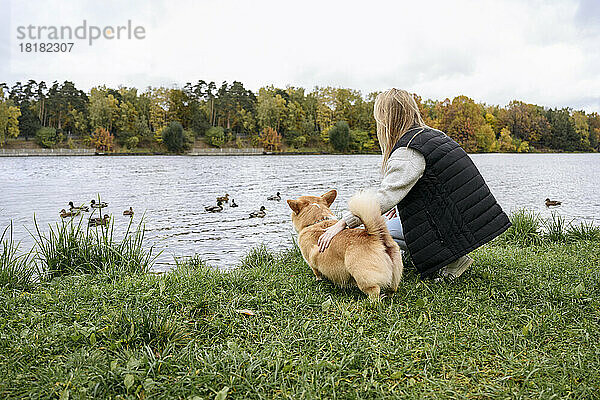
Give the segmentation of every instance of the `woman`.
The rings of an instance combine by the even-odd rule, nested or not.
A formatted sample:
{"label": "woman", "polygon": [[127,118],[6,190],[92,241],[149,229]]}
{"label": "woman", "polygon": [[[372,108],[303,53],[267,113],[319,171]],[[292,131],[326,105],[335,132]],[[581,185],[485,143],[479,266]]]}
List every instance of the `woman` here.
{"label": "woman", "polygon": [[[382,214],[387,214],[390,233],[402,249],[409,252],[412,260],[421,276],[439,276],[452,279],[461,275],[473,262],[468,253],[491,240],[506,230],[511,225],[508,218],[496,201],[475,165],[460,145],[443,133],[425,125],[412,95],[404,90],[392,89],[377,96],[374,107],[374,116],[377,123],[377,134],[383,156],[382,168],[383,178],[377,194]],[[320,251],[324,251],[336,234],[347,227],[354,228],[361,224],[360,219],[346,211],[338,222],[326,230],[319,240]]]}

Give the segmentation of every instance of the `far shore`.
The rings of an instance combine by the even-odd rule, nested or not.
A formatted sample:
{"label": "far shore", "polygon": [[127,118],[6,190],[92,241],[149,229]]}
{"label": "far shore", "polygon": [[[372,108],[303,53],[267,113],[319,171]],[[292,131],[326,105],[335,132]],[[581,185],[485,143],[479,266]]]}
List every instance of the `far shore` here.
{"label": "far shore", "polygon": [[[64,148],[55,148],[51,149],[41,148],[32,148],[4,149],[0,148],[0,157],[27,157],[50,156],[253,156],[276,155],[380,155],[380,152],[348,152],[344,153],[314,150],[290,150],[273,152],[260,148],[196,148],[184,153],[174,153],[163,151],[142,150],[130,151],[103,152],[88,148],[76,148],[72,149]],[[592,154],[595,152],[568,152],[546,151],[534,151],[526,153],[509,153],[503,152],[485,153],[481,152],[469,154],[573,154],[588,153]]]}
{"label": "far shore", "polygon": [[277,152],[267,151],[261,148],[209,148],[193,149],[184,153],[175,153],[151,151],[113,152],[100,152],[93,149],[86,148],[70,149],[62,149],[0,149],[0,157],[24,157],[47,156],[172,156],[176,155],[185,156],[251,156],[274,155],[329,155],[336,154],[340,155],[367,154],[376,155],[381,153],[336,153],[321,151],[287,151]]}

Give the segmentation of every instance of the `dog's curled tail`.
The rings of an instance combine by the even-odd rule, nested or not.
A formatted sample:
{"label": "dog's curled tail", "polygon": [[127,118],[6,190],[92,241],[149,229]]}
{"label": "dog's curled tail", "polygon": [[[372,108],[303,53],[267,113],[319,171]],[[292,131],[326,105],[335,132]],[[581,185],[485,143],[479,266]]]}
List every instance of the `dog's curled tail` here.
{"label": "dog's curled tail", "polygon": [[385,247],[386,252],[391,259],[392,271],[392,279],[390,283],[390,290],[395,291],[401,279],[403,270],[403,264],[400,249],[390,234],[385,220],[381,213],[380,205],[375,193],[371,191],[362,191],[353,196],[348,203],[350,211],[361,219],[365,227],[366,232],[371,235],[377,235]]}
{"label": "dog's curled tail", "polygon": [[349,210],[361,219],[365,227],[367,233],[374,235],[384,236],[387,232],[387,226],[384,219],[381,214],[380,205],[375,193],[371,191],[361,191],[353,196],[348,202]]}

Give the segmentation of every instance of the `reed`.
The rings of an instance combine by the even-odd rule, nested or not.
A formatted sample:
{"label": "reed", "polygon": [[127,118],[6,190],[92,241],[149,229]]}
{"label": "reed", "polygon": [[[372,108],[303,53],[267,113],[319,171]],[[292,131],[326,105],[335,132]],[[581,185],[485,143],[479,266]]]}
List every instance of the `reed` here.
{"label": "reed", "polygon": [[32,235],[36,243],[35,250],[36,258],[41,268],[43,278],[49,280],[59,276],[78,274],[113,273],[141,273],[149,271],[159,253],[155,254],[152,246],[148,251],[143,248],[145,228],[142,221],[133,230],[131,221],[121,241],[116,239],[114,233],[114,224],[111,220],[108,226],[89,227],[84,226],[83,217],[50,225],[47,234],[41,231],[34,216],[35,231]]}
{"label": "reed", "polygon": [[515,211],[510,215],[511,226],[500,238],[500,242],[504,242],[517,245],[524,247],[528,246],[541,244],[543,240],[542,227],[542,220],[534,211],[523,208]]}
{"label": "reed", "polygon": [[544,239],[551,242],[566,242],[567,238],[567,232],[571,225],[566,219],[556,212],[552,212],[550,219],[543,221],[543,225],[545,228]]}
{"label": "reed", "polygon": [[264,244],[252,249],[242,260],[238,268],[254,268],[260,266],[272,266],[275,262],[275,257],[267,248]]}
{"label": "reed", "polygon": [[31,261],[31,252],[19,254],[20,243],[14,241],[13,234],[13,226],[11,220],[11,224],[5,228],[0,237],[0,287],[14,289],[27,289],[35,282],[36,270],[35,265]]}
{"label": "reed", "polygon": [[580,241],[600,241],[600,227],[594,225],[590,222],[582,222],[579,224],[574,225],[572,224],[567,228],[566,236],[567,240],[571,242]]}

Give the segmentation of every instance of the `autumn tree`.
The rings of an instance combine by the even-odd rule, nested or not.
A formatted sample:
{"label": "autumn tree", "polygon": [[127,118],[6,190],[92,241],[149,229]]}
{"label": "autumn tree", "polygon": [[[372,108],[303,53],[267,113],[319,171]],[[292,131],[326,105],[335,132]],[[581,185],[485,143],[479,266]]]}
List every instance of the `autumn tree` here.
{"label": "autumn tree", "polygon": [[21,84],[21,82],[16,82],[9,91],[9,100],[11,100],[14,106],[18,107],[21,113],[18,119],[19,135],[24,136],[27,141],[30,137],[34,137],[37,131],[42,126],[36,112],[34,103],[35,99],[34,86],[35,88],[35,81],[29,80],[25,85]]}
{"label": "autumn tree", "polygon": [[330,87],[321,88],[317,87],[313,94],[317,100],[316,119],[316,123],[320,133],[322,141],[328,144],[329,140],[328,131],[333,126],[335,119],[335,114],[334,110],[335,106],[335,96],[334,89]]}
{"label": "autumn tree", "polygon": [[496,136],[490,124],[485,123],[476,130],[475,135],[477,146],[477,150],[483,152],[492,152],[498,149],[498,145],[496,140]]}
{"label": "autumn tree", "polygon": [[501,129],[500,136],[498,139],[498,148],[500,151],[507,152],[512,152],[516,150],[516,147],[513,141],[510,130],[505,127]]}
{"label": "autumn tree", "polygon": [[265,127],[259,137],[259,141],[262,145],[267,151],[281,151],[281,135],[274,129],[270,127]]}
{"label": "autumn tree", "polygon": [[259,93],[257,99],[257,119],[259,127],[264,129],[274,127],[273,129],[278,130],[282,127],[286,119],[286,100],[278,93],[276,93],[273,87],[259,88]]}
{"label": "autumn tree", "polygon": [[113,150],[114,144],[114,136],[106,129],[101,127],[97,127],[91,135],[89,140],[96,149],[98,151],[105,152],[109,152]]}
{"label": "autumn tree", "polygon": [[591,146],[590,135],[590,128],[586,114],[584,111],[574,111],[572,116],[575,132],[579,139],[578,150],[588,151],[594,148]]}
{"label": "autumn tree", "polygon": [[589,139],[590,143],[590,147],[597,150],[598,148],[600,137],[600,115],[595,112],[588,115],[588,122],[590,130],[590,134]]}
{"label": "autumn tree", "polygon": [[148,88],[148,97],[150,101],[149,108],[149,121],[155,140],[160,142],[162,138],[161,134],[163,129],[167,126],[167,121],[173,120],[169,118],[169,96],[168,89],[160,87],[162,88]]}
{"label": "autumn tree", "polygon": [[89,115],[91,127],[92,129],[103,128],[108,131],[111,132],[117,123],[120,115],[118,101],[113,94],[109,93],[108,89],[103,86],[91,88],[89,102]]}
{"label": "autumn tree", "polygon": [[532,143],[539,144],[546,140],[550,132],[550,125],[547,120],[542,109],[534,105],[525,103],[520,101],[514,100],[507,105],[506,109],[501,109],[498,113],[498,125],[501,127],[507,127],[514,138],[527,141]]}
{"label": "autumn tree", "polygon": [[[287,145],[297,147],[306,146],[325,149],[329,143],[331,130],[337,121],[346,121],[350,132],[350,143],[346,150],[357,151],[378,146],[373,108],[378,91],[363,96],[360,91],[348,88],[318,87],[310,91],[300,87],[279,88],[271,85],[262,88],[255,94],[238,81],[216,83],[202,80],[179,87],[157,87],[138,92],[136,88],[99,86],[86,93],[78,89],[70,81],[46,83],[42,81],[29,80],[8,85],[0,83],[4,93],[0,113],[1,143],[16,132],[27,138],[36,135],[40,127],[54,128],[56,134],[86,134],[100,127],[108,130],[121,145],[131,146],[152,141],[162,142],[162,130],[172,121],[180,122],[185,132],[193,132],[195,136],[204,136],[210,127],[223,127],[224,141],[233,134],[250,134],[258,140],[266,128],[273,128]],[[515,100],[504,107],[479,103],[463,95],[441,101],[422,98],[413,94],[420,112],[426,124],[443,131],[456,140],[468,151],[507,151],[546,148],[568,151],[593,151],[598,148],[600,133],[600,119],[597,114],[567,109],[551,109]],[[52,142],[54,134],[45,129],[46,143]],[[21,112],[15,125],[14,118],[17,111]],[[509,131],[513,146],[507,144]]]}
{"label": "autumn tree", "polygon": [[458,96],[453,99],[451,103],[446,103],[442,108],[442,125],[441,129],[458,142],[468,152],[477,150],[477,142],[476,133],[486,124],[481,106],[477,104],[471,99],[465,96]]}
{"label": "autumn tree", "polygon": [[8,138],[14,137],[16,138],[19,134],[19,122],[18,118],[22,114],[18,107],[14,105],[12,101],[4,98],[4,92],[0,87],[0,146],[3,146],[6,142]]}

